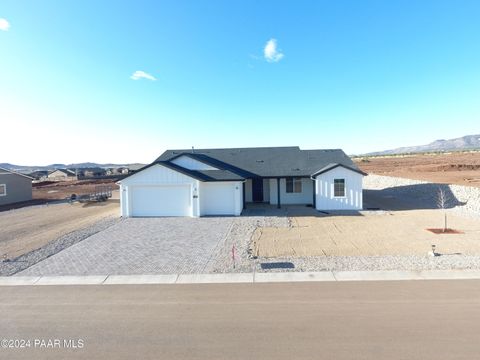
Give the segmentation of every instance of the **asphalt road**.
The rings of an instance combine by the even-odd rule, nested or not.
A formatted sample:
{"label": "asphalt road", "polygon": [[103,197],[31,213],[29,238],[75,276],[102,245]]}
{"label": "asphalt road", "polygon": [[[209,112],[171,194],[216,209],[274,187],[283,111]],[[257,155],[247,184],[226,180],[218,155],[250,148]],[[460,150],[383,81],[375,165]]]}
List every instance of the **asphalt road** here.
{"label": "asphalt road", "polygon": [[452,281],[418,281],[260,284],[196,285],[62,286],[34,286],[0,287],[0,339],[10,339],[14,347],[22,345],[17,340],[30,341],[30,348],[0,348],[0,359],[276,359],[476,359],[480,351],[480,280],[456,280]]}

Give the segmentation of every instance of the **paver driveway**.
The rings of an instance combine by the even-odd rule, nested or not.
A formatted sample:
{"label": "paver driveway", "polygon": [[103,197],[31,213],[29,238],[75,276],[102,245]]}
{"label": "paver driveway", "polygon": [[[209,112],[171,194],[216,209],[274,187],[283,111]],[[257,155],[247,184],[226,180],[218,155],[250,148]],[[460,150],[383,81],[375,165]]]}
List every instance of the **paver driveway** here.
{"label": "paver driveway", "polygon": [[180,273],[195,273],[202,272],[206,267],[216,248],[226,237],[234,219],[227,217],[213,217],[209,218],[130,218],[121,221],[117,224],[54,255],[19,273],[16,275],[85,275],[108,274],[157,274]]}

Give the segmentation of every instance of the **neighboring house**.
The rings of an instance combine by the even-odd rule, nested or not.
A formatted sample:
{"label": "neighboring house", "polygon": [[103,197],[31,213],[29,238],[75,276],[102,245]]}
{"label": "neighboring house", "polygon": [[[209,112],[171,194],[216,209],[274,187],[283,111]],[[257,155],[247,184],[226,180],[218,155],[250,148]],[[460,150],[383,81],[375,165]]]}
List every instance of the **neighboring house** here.
{"label": "neighboring house", "polygon": [[67,169],[57,169],[50,172],[47,177],[47,180],[52,181],[70,181],[77,180],[77,176],[75,172],[71,170]]}
{"label": "neighboring house", "polygon": [[106,175],[107,173],[107,171],[105,169],[97,167],[93,168],[85,168],[79,169],[79,172],[81,172],[83,176],[84,177],[88,178],[101,177]]}
{"label": "neighboring house", "polygon": [[342,150],[302,150],[298,147],[272,147],[270,148],[246,148],[187,150],[167,150],[156,161],[119,181],[121,194],[121,213],[123,217],[142,216],[190,216],[195,217],[209,215],[239,215],[249,202],[268,203],[280,207],[284,204],[300,204],[311,205],[318,210],[362,210],[362,181],[364,174]]}
{"label": "neighboring house", "polygon": [[120,174],[124,175],[129,173],[129,169],[127,168],[121,167],[119,168],[110,168],[106,169],[106,175],[110,175],[108,176],[115,175],[120,175]]}
{"label": "neighboring house", "polygon": [[28,176],[38,181],[43,181],[47,179],[48,175],[49,172],[45,170],[38,170],[29,174]]}
{"label": "neighboring house", "polygon": [[32,199],[32,178],[28,176],[5,169],[0,167],[0,205],[10,204],[19,202],[28,201]]}

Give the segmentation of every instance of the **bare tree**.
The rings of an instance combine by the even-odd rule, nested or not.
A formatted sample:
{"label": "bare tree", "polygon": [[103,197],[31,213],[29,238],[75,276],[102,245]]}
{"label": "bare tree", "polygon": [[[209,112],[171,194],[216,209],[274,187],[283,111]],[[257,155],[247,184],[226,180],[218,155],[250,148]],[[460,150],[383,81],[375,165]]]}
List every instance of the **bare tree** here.
{"label": "bare tree", "polygon": [[439,189],[437,195],[437,207],[440,209],[444,210],[444,223],[443,232],[447,232],[447,212],[445,211],[448,207],[450,202],[450,199],[448,195],[444,189],[439,187]]}

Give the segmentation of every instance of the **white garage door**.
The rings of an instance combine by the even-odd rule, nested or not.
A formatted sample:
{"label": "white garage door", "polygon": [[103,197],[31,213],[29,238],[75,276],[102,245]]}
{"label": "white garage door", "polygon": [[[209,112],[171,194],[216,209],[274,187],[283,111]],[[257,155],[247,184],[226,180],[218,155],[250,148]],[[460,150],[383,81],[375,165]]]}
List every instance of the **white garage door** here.
{"label": "white garage door", "polygon": [[183,186],[136,186],[132,187],[131,199],[132,207],[132,216],[191,216],[191,205],[190,186],[181,185]]}
{"label": "white garage door", "polygon": [[202,215],[235,215],[235,186],[231,183],[203,183],[202,186],[200,196]]}

